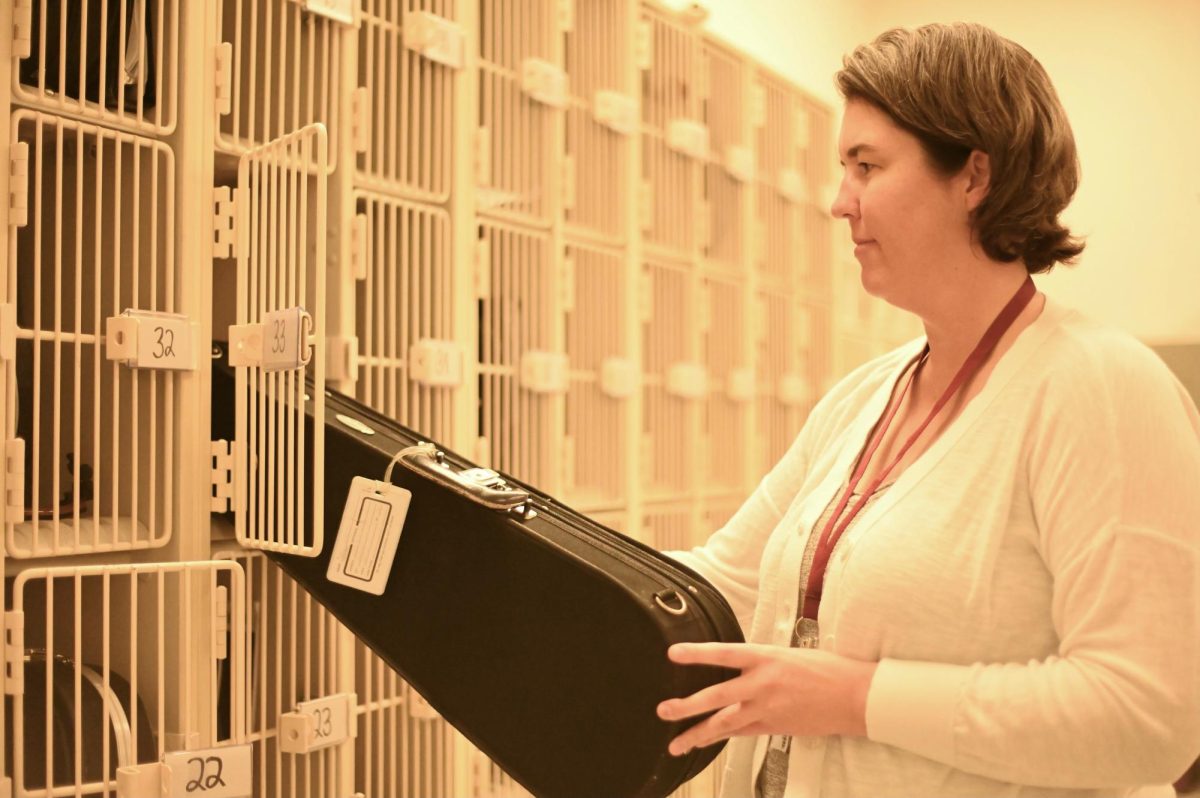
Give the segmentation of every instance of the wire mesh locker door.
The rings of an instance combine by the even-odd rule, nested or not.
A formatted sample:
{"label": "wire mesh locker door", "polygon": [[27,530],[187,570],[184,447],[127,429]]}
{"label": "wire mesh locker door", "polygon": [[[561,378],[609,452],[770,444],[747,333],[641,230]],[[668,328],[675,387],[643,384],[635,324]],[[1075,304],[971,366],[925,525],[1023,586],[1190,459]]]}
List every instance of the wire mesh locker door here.
{"label": "wire mesh locker door", "polygon": [[[350,634],[318,603],[260,552],[233,551],[216,554],[216,560],[236,562],[245,574],[244,618],[246,663],[242,693],[246,696],[247,728],[245,742],[253,746],[253,785],[255,798],[317,798],[349,794],[348,773],[343,773],[339,758],[344,746],[353,746],[356,704],[354,693],[342,692],[344,680],[342,647]],[[223,683],[223,695],[232,685]]]}
{"label": "wire mesh locker door", "polygon": [[566,413],[564,500],[585,512],[623,507],[627,502],[628,434],[626,428],[630,398],[635,392],[638,379],[636,363],[632,360],[625,332],[627,319],[625,261],[623,253],[580,244],[568,245],[562,264],[564,308],[566,316],[566,348],[571,367]]}
{"label": "wire mesh locker door", "polygon": [[167,135],[175,130],[179,65],[179,9],[177,0],[17,0],[14,5],[13,98],[21,104],[153,135]]}
{"label": "wire mesh locker door", "polygon": [[402,4],[391,0],[363,0],[359,36],[358,113],[365,122],[362,139],[358,142],[358,185],[383,192],[395,193],[428,202],[443,203],[449,198],[452,177],[454,126],[453,119],[455,71],[465,66],[466,31],[456,20],[460,0],[411,0]]}
{"label": "wire mesh locker door", "polygon": [[359,349],[356,397],[378,411],[444,444],[454,441],[453,416],[454,392],[463,384],[465,364],[463,346],[454,339],[454,295],[450,217],[445,211],[366,192],[358,194],[359,257],[364,258],[356,289],[355,331]]}
{"label": "wire mesh locker door", "polygon": [[563,212],[567,230],[573,235],[620,246],[628,239],[626,219],[631,195],[627,167],[632,151],[632,137],[638,130],[638,104],[629,80],[633,47],[632,6],[624,0],[592,0],[576,4],[573,25],[565,38],[565,60],[569,96],[566,117],[565,160],[563,166]]}
{"label": "wire mesh locker door", "polygon": [[801,308],[797,308],[790,295],[771,291],[763,291],[758,294],[756,313],[756,371],[759,382],[757,397],[757,428],[754,433],[761,446],[755,476],[762,476],[783,457],[801,426],[804,416],[814,399],[814,387],[798,356],[807,339],[808,321]]}
{"label": "wire mesh locker door", "polygon": [[702,118],[711,136],[711,146],[704,169],[703,194],[698,217],[701,223],[699,244],[706,267],[738,275],[745,273],[746,249],[747,200],[754,180],[754,152],[748,141],[747,113],[748,107],[749,67],[742,56],[711,40],[704,40],[702,55]]}
{"label": "wire mesh locker door", "polygon": [[752,118],[756,128],[755,157],[758,176],[754,194],[754,237],[753,258],[760,281],[776,290],[794,290],[805,268],[805,229],[809,220],[807,209],[807,184],[798,155],[797,144],[797,117],[792,86],[770,74],[760,71],[754,81],[751,100]]}
{"label": "wire mesh locker door", "polygon": [[709,131],[701,120],[700,89],[701,60],[699,34],[654,4],[642,3],[639,27],[639,64],[643,71],[642,90],[642,182],[640,197],[644,247],[654,253],[676,258],[689,258],[697,254],[699,235],[697,211],[701,196],[704,163],[710,150]]}
{"label": "wire mesh locker door", "polygon": [[181,372],[194,367],[193,322],[180,314],[182,282],[175,259],[174,157],[166,143],[26,109],[12,116],[13,192],[17,211],[10,216],[8,295],[15,299],[15,357],[9,360],[7,452],[25,486],[11,491],[6,512],[6,549],[14,558],[142,549],[164,545],[173,533],[177,506],[176,461],[181,433],[175,407]]}
{"label": "wire mesh locker door", "polygon": [[478,459],[552,494],[559,491],[563,404],[568,385],[568,360],[561,346],[562,307],[557,295],[558,282],[549,235],[498,223],[481,224],[477,252],[480,323],[479,356],[480,435],[482,443]]}
{"label": "wire mesh locker door", "polygon": [[561,162],[545,155],[559,150],[557,129],[566,100],[566,80],[561,65],[562,4],[557,0],[480,0],[479,39],[479,113],[476,166],[476,209],[486,215],[547,229],[555,219],[559,205],[555,193],[560,182],[554,172]]}
{"label": "wire mesh locker door", "polygon": [[[341,128],[337,107],[340,78],[340,53],[345,25],[353,23],[353,15],[335,14],[335,9],[348,3],[303,3],[292,0],[215,0],[218,11],[218,29],[221,40],[216,59],[217,102],[216,139],[218,151],[239,155],[317,122],[327,126],[336,152],[336,136]],[[333,161],[325,162],[326,171],[334,167]]]}
{"label": "wire mesh locker door", "polygon": [[5,581],[12,608],[7,615],[11,659],[6,700],[6,752],[16,795],[118,795],[118,782],[158,788],[164,776],[158,763],[165,761],[186,769],[188,758],[211,756],[221,761],[224,781],[249,793],[248,775],[235,763],[249,753],[243,742],[245,731],[243,585],[241,569],[234,563],[194,562],[182,563],[29,569]]}
{"label": "wire mesh locker door", "polygon": [[746,455],[750,400],[754,393],[753,374],[746,366],[745,335],[745,311],[746,293],[742,281],[709,277],[703,282],[701,337],[704,364],[708,373],[710,391],[705,399],[702,412],[701,494],[708,497],[740,497],[746,494]]}
{"label": "wire mesh locker door", "polygon": [[[315,124],[246,153],[240,160],[236,207],[238,260],[237,325],[230,328],[230,363],[236,367],[236,435],[233,473],[237,540],[250,547],[315,557],[322,549],[324,512],[324,433],[326,229],[327,139],[323,125]],[[312,408],[311,431],[306,428],[306,405]]]}

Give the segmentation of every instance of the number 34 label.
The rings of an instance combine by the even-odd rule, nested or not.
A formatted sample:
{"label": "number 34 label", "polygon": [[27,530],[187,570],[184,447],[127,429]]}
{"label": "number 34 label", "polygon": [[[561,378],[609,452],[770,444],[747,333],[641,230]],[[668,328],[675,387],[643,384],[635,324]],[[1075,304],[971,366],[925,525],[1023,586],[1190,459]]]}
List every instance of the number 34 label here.
{"label": "number 34 label", "polygon": [[252,745],[247,744],[209,749],[168,753],[163,758],[163,764],[169,771],[166,795],[170,798],[186,798],[190,796],[208,798],[249,798],[253,791]]}

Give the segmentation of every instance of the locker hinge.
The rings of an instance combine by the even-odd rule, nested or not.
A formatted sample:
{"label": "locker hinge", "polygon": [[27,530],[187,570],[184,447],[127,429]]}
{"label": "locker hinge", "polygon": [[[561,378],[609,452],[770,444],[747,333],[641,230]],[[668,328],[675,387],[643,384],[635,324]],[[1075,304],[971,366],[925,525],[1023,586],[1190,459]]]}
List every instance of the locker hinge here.
{"label": "locker hinge", "polygon": [[15,359],[16,332],[16,317],[14,304],[4,302],[0,307],[0,361],[11,361]]}
{"label": "locker hinge", "polygon": [[356,381],[358,368],[358,339],[354,336],[326,336],[327,351],[326,362],[326,379],[333,381]]}
{"label": "locker hinge", "polygon": [[638,23],[636,35],[635,54],[636,63],[640,70],[645,71],[651,69],[653,62],[653,36],[652,23],[648,20],[642,20]]}
{"label": "locker hinge", "polygon": [[560,283],[561,289],[560,296],[563,312],[570,313],[575,309],[576,292],[575,288],[575,261],[570,255],[564,255],[561,262]]}
{"label": "locker hinge", "polygon": [[29,147],[28,142],[21,141],[11,144],[9,215],[9,226],[14,227],[22,227],[26,225],[28,220],[28,179]]}
{"label": "locker hinge", "polygon": [[711,285],[705,284],[699,288],[699,302],[695,304],[696,322],[697,330],[702,333],[706,333],[710,331],[712,326],[712,303],[714,295]]}
{"label": "locker hinge", "polygon": [[25,482],[25,441],[21,438],[15,438],[7,441],[5,447],[5,520],[9,523],[20,523],[24,520],[25,510],[24,504]]}
{"label": "locker hinge", "polygon": [[9,695],[22,695],[24,691],[24,656],[25,650],[24,617],[23,611],[16,610],[4,612],[5,685],[5,693]]}
{"label": "locker hinge", "polygon": [[489,186],[491,181],[491,140],[490,129],[486,127],[481,127],[477,129],[475,140],[475,180],[476,186],[483,187]]}
{"label": "locker hinge", "polygon": [[760,128],[766,124],[766,89],[760,84],[755,84],[751,89],[749,96],[749,114],[751,127]]}
{"label": "locker hinge", "polygon": [[371,139],[372,118],[371,97],[368,87],[362,86],[355,89],[352,96],[352,137],[355,152],[364,153],[368,151]]}
{"label": "locker hinge", "polygon": [[563,156],[562,171],[562,205],[565,210],[570,210],[575,207],[576,185],[576,166],[574,156]]}
{"label": "locker hinge", "polygon": [[237,189],[229,186],[217,186],[214,191],[214,258],[221,259],[228,259],[234,257],[236,250],[236,211]]}
{"label": "locker hinge", "polygon": [[491,248],[489,239],[484,238],[477,241],[475,252],[475,285],[477,298],[486,300],[490,298],[491,276]]}
{"label": "locker hinge", "polygon": [[224,440],[212,440],[210,444],[211,463],[211,482],[212,488],[210,500],[210,512],[217,513],[229,512],[234,493],[234,456],[231,442]]}
{"label": "locker hinge", "polygon": [[358,214],[354,217],[353,226],[353,236],[351,244],[351,253],[353,278],[357,281],[366,280],[369,274],[369,258],[368,219],[365,214]]}
{"label": "locker hinge", "polygon": [[643,180],[640,185],[638,195],[638,211],[641,224],[641,229],[645,231],[653,229],[653,188],[649,180]]}
{"label": "locker hinge", "polygon": [[644,271],[640,276],[640,281],[638,301],[639,301],[639,314],[643,323],[648,323],[652,321],[654,313],[653,300],[653,281],[650,273]]}
{"label": "locker hinge", "polygon": [[752,225],[752,256],[755,263],[761,264],[766,261],[767,251],[767,225],[765,221],[759,220]]}
{"label": "locker hinge", "polygon": [[233,54],[232,43],[222,42],[217,46],[215,58],[215,76],[216,106],[218,115],[228,115],[232,110],[232,68]]}
{"label": "locker hinge", "polygon": [[32,35],[32,22],[33,0],[16,0],[13,9],[13,32],[12,55],[19,60],[27,58],[31,55]]}
{"label": "locker hinge", "polygon": [[214,660],[225,660],[228,656],[228,638],[230,626],[228,589],[225,585],[217,586],[214,598],[214,621],[213,628]]}
{"label": "locker hinge", "polygon": [[712,245],[712,229],[714,221],[712,217],[712,206],[710,202],[701,200],[697,204],[696,224],[697,232],[697,240],[700,247],[706,250]]}
{"label": "locker hinge", "polygon": [[574,12],[575,0],[558,0],[558,10],[559,24],[560,30],[564,33],[574,31]]}

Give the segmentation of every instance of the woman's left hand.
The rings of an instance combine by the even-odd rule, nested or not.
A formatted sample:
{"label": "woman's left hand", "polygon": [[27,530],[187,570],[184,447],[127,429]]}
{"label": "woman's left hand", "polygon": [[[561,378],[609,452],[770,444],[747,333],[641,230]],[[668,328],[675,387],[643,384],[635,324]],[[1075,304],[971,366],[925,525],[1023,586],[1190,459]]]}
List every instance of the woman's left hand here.
{"label": "woman's left hand", "polygon": [[666,720],[679,720],[710,712],[716,713],[679,736],[670,744],[670,753],[677,756],[734,736],[787,735],[796,737],[833,735],[866,736],[866,697],[877,663],[861,662],[822,650],[748,644],[702,643],[672,645],[667,654],[676,663],[720,666],[742,671],[738,676],[684,698],[667,700],[658,705],[658,716]]}

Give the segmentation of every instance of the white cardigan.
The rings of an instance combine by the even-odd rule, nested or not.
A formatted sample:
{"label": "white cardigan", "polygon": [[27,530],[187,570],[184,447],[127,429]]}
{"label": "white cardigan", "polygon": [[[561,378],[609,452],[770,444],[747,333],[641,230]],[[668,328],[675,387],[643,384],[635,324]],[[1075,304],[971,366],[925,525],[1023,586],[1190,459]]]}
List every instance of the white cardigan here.
{"label": "white cardigan", "polygon": [[[1200,754],[1200,413],[1179,382],[1156,355],[1125,332],[1095,322],[1047,298],[1043,311],[999,361],[982,390],[941,435],[851,527],[830,564],[819,618],[822,648],[856,659],[880,662],[867,699],[868,738],[799,738],[791,748],[787,796],[1115,796],[1132,794],[1139,785],[1170,783]],[[902,369],[924,346],[922,337],[853,371],[819,402],[794,444],[733,518],[701,548],[671,554],[702,573],[726,595],[752,642],[787,645],[796,613],[800,561],[810,529],[848,474]],[[727,798],[751,795],[767,738],[741,738],[730,743],[723,792]]]}

